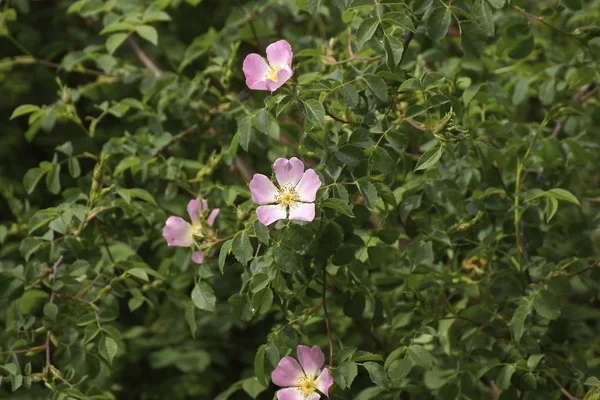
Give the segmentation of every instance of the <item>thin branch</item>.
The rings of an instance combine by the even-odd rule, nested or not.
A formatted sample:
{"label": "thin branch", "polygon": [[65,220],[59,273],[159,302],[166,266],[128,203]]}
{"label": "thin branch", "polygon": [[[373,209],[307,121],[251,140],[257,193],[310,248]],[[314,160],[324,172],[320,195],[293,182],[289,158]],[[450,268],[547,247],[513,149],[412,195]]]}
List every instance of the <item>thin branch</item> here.
{"label": "thin branch", "polygon": [[152,157],[155,157],[160,153],[165,150],[173,144],[181,140],[191,133],[195,131],[199,128],[199,124],[194,124],[194,125],[172,137],[166,144],[158,148],[152,153]]}
{"label": "thin branch", "polygon": [[559,388],[560,392],[564,395],[570,400],[583,400],[570,394],[560,383],[554,376],[551,376],[551,378]]}
{"label": "thin branch", "polygon": [[403,52],[400,59],[398,66],[400,68],[403,61],[407,51],[409,45],[413,38],[415,33],[411,31],[409,31],[403,41]]}
{"label": "thin branch", "polygon": [[254,172],[246,163],[240,156],[236,156],[234,163],[236,169],[242,176],[247,182],[250,182],[254,174]]}
{"label": "thin branch", "polygon": [[345,120],[333,114],[325,107],[325,113],[330,117],[336,121],[346,124],[355,126],[359,124],[353,121],[351,121]]}
{"label": "thin branch", "polygon": [[326,300],[327,284],[326,280],[327,276],[326,268],[323,268],[323,275],[322,304],[324,312],[325,320],[328,334],[329,346],[329,366],[332,367],[333,363],[333,341],[331,328],[329,316],[327,306]]}
{"label": "thin branch", "polygon": [[[51,346],[50,344],[51,332],[52,331],[48,330],[46,338],[45,346],[46,352],[46,367],[51,366]],[[62,262],[64,257],[62,254],[58,259],[53,266],[52,271],[52,276],[51,281],[53,285],[55,282],[56,276],[58,269]],[[56,294],[53,289],[51,295],[49,302],[49,304],[53,304]]]}
{"label": "thin branch", "polygon": [[159,78],[162,76],[162,72],[153,59],[144,52],[139,46],[133,37],[129,36],[127,38],[127,42],[134,52],[139,60],[143,63],[146,68],[152,72],[155,78]]}

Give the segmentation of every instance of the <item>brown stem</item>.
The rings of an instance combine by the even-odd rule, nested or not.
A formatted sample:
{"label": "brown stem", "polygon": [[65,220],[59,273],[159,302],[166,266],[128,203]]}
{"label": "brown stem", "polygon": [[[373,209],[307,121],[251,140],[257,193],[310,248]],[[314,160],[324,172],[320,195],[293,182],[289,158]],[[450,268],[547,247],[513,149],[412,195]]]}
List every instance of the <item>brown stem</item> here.
{"label": "brown stem", "polygon": [[551,378],[559,388],[560,392],[564,395],[570,400],[583,400],[570,394],[560,383],[556,378],[552,376]]}
{"label": "brown stem", "polygon": [[235,167],[237,170],[247,182],[250,182],[254,174],[254,172],[246,163],[241,157],[237,156],[236,157],[234,163]]}
{"label": "brown stem", "polygon": [[332,367],[333,363],[333,341],[332,334],[327,306],[326,300],[327,284],[326,280],[327,276],[326,268],[323,268],[323,275],[322,304],[324,312],[325,320],[328,334],[329,346],[329,366]]}
{"label": "brown stem", "polygon": [[[51,332],[52,331],[48,330],[45,343],[46,355],[46,366],[48,367],[51,363],[51,346],[50,344]],[[52,279],[51,277],[52,284],[54,284],[56,277],[57,272],[59,267],[63,260],[64,256],[62,254],[58,259],[53,266],[52,271]],[[56,296],[56,294],[53,289],[51,295],[49,302],[49,304],[53,304],[54,300]]]}
{"label": "brown stem", "polygon": [[191,133],[195,131],[199,128],[199,124],[194,124],[194,125],[172,137],[166,144],[158,148],[152,153],[152,157],[155,157],[160,153],[165,150],[173,144],[180,140],[181,140]]}
{"label": "brown stem", "polygon": [[152,72],[155,78],[159,78],[162,76],[162,72],[153,59],[144,52],[139,46],[133,37],[129,36],[127,38],[127,42],[134,52],[139,60],[143,63],[146,68]]}
{"label": "brown stem", "polygon": [[401,56],[400,60],[398,64],[398,67],[400,67],[403,61],[407,51],[408,47],[414,36],[414,32],[410,31],[409,31],[403,41],[403,52]]}
{"label": "brown stem", "polygon": [[345,120],[333,114],[326,108],[325,107],[325,112],[328,116],[337,121],[342,123],[355,126],[360,124],[353,121]]}

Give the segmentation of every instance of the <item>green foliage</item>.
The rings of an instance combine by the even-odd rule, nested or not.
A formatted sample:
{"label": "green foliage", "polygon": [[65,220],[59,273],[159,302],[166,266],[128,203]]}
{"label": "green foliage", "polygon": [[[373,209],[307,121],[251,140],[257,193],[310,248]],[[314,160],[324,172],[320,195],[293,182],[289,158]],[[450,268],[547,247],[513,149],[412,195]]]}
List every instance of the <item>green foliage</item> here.
{"label": "green foliage", "polygon": [[[179,0],[49,1],[13,0],[0,3],[0,112],[4,120],[0,143],[0,397],[68,399],[272,399],[276,389],[270,377],[282,357],[294,354],[297,344],[318,345],[324,352],[335,384],[330,390],[330,399],[557,399],[568,392],[573,398],[600,399],[600,208],[600,94],[600,1],[556,0],[263,0],[249,1]],[[279,221],[267,227],[257,220],[248,182],[256,172],[271,177],[274,160],[298,157],[321,178],[313,222]],[[248,90],[242,68],[245,57],[285,38],[294,49],[293,77],[274,93]],[[161,232],[169,215],[187,219],[186,204],[199,196],[220,211],[210,235],[201,241],[204,263],[193,263],[191,249],[168,246]]]}

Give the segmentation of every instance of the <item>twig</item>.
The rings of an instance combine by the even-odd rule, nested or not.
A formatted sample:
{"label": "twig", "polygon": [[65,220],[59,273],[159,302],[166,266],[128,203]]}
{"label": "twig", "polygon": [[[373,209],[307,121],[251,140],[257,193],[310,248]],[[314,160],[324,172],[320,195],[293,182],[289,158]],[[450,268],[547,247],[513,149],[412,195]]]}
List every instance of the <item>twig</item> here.
{"label": "twig", "polygon": [[247,182],[250,182],[254,174],[254,172],[246,163],[241,157],[237,156],[236,157],[234,163],[236,169],[242,176]]}
{"label": "twig", "polygon": [[333,114],[326,108],[325,107],[325,112],[328,116],[337,121],[342,123],[355,126],[360,124],[353,121],[351,121],[345,120]]}
{"label": "twig", "polygon": [[332,367],[333,363],[333,341],[332,334],[327,306],[326,300],[327,284],[326,280],[327,274],[326,270],[327,269],[323,268],[323,275],[322,304],[324,312],[325,320],[328,334],[329,346],[329,366]]}
{"label": "twig", "polygon": [[144,52],[139,46],[133,37],[129,36],[127,38],[127,42],[134,52],[139,60],[143,63],[146,68],[152,72],[155,78],[159,78],[162,76],[162,72],[153,59]]}
{"label": "twig", "polygon": [[398,67],[400,67],[403,61],[407,51],[408,47],[414,36],[414,32],[410,31],[409,31],[403,41],[403,52],[401,56],[400,60],[398,64]]}
{"label": "twig", "polygon": [[578,39],[571,33],[563,30],[547,22],[543,17],[533,14],[518,6],[512,4],[512,8],[526,17],[530,19],[541,23],[567,36],[580,45],[583,43]]}
{"label": "twig", "polygon": [[199,124],[194,124],[194,125],[172,137],[166,144],[158,148],[152,153],[152,157],[155,157],[160,153],[165,150],[173,144],[178,141],[181,140],[191,133],[195,131],[199,128]]}
{"label": "twig", "polygon": [[560,392],[564,395],[570,400],[583,400],[570,394],[558,381],[554,376],[551,376],[551,378],[559,388]]}
{"label": "twig", "polygon": [[600,261],[598,261],[586,267],[581,269],[582,270],[575,271],[566,275],[564,276],[568,278],[569,278],[580,274],[597,267],[600,267]]}
{"label": "twig", "polygon": [[[50,366],[51,362],[51,348],[50,344],[51,332],[52,331],[48,330],[45,344],[46,354],[46,367]],[[53,285],[54,284],[56,277],[57,272],[59,267],[63,260],[64,256],[62,254],[58,259],[53,266],[52,271],[53,269],[51,281]],[[53,304],[56,294],[53,289],[50,297],[49,304]]]}

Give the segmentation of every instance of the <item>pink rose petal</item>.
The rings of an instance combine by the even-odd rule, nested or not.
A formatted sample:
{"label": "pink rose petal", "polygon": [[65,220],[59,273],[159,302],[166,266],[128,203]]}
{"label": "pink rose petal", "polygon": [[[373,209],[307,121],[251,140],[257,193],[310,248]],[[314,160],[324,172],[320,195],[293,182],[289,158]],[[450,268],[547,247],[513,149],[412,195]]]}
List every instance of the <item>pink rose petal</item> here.
{"label": "pink rose petal", "polygon": [[318,346],[309,347],[302,345],[298,345],[297,350],[298,360],[306,375],[310,377],[314,377],[320,370],[324,363],[325,358],[324,354]]}
{"label": "pink rose petal", "polygon": [[299,379],[305,375],[297,361],[293,357],[287,356],[280,360],[276,368],[272,371],[271,378],[273,383],[281,387],[293,386],[297,385]]}
{"label": "pink rose petal", "polygon": [[320,396],[318,393],[314,392],[308,395],[308,397],[304,397],[301,391],[293,386],[289,388],[282,389],[277,392],[277,399],[280,400],[319,400]]}
{"label": "pink rose petal", "polygon": [[187,206],[187,211],[189,215],[190,219],[194,225],[199,225],[199,215],[202,209],[206,209],[202,206],[207,206],[206,201],[202,200],[199,198],[191,200],[190,200]]}
{"label": "pink rose petal", "polygon": [[195,251],[192,255],[192,259],[195,263],[200,264],[202,264],[204,260],[204,253],[199,251]]}
{"label": "pink rose petal", "polygon": [[276,221],[281,219],[285,219],[287,215],[286,208],[282,205],[278,204],[276,205],[262,205],[257,208],[256,213],[258,220],[262,223],[267,226]]}
{"label": "pink rose petal", "polygon": [[286,187],[294,188],[302,178],[304,170],[304,165],[302,161],[295,157],[288,160],[284,158],[278,158],[275,162],[273,166],[277,181],[281,187]]}
{"label": "pink rose petal", "polygon": [[323,370],[320,375],[315,382],[316,386],[317,389],[328,397],[329,397],[329,393],[328,392],[333,383],[333,379],[330,375],[327,368],[323,369]]}
{"label": "pink rose petal", "polygon": [[316,194],[321,185],[321,181],[315,171],[311,169],[307,169],[304,173],[301,179],[297,185],[295,189],[300,201],[305,202],[314,202],[316,198]]}
{"label": "pink rose petal", "polygon": [[274,184],[270,180],[269,178],[264,175],[260,174],[255,174],[252,179],[249,185],[250,190],[252,195],[252,199],[255,203],[260,204],[267,204],[275,202],[278,191]]}
{"label": "pink rose petal", "polygon": [[288,42],[284,40],[280,40],[269,45],[266,49],[267,58],[271,66],[278,65],[282,68],[288,68],[291,72],[292,66],[293,53],[291,46]]}
{"label": "pink rose petal", "polygon": [[291,204],[289,214],[289,219],[293,220],[297,220],[309,222],[313,221],[315,216],[315,203],[305,203],[295,202]]}
{"label": "pink rose petal", "polygon": [[247,55],[243,63],[243,68],[242,68],[246,78],[246,83],[249,88],[253,90],[267,90],[265,83],[265,77],[270,68],[266,61],[258,54],[253,53],[248,55]]}
{"label": "pink rose petal", "polygon": [[193,244],[193,233],[192,226],[186,221],[179,217],[171,216],[167,220],[162,233],[169,246],[188,247]]}
{"label": "pink rose petal", "polygon": [[209,226],[213,226],[216,218],[218,215],[220,211],[221,210],[217,208],[212,210],[207,219]]}
{"label": "pink rose petal", "polygon": [[287,82],[292,75],[293,74],[290,70],[284,69],[282,69],[277,72],[277,81],[273,81],[269,79],[265,79],[265,84],[267,89],[272,92],[276,90],[280,87]]}

